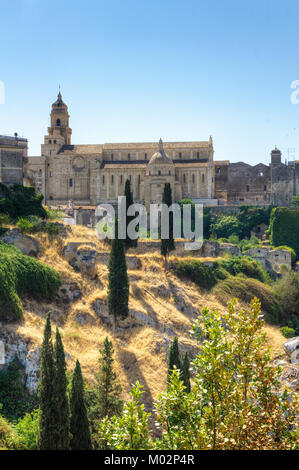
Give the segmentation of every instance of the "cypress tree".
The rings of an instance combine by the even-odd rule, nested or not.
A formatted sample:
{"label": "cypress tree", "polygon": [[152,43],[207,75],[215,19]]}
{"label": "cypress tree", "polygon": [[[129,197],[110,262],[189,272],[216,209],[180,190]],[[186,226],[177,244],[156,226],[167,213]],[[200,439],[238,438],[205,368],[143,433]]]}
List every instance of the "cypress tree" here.
{"label": "cypress tree", "polygon": [[99,372],[97,375],[97,400],[98,416],[100,419],[106,417],[111,417],[114,415],[118,415],[121,413],[123,406],[123,402],[120,397],[122,390],[113,367],[114,359],[113,357],[114,351],[112,343],[106,336],[103,347],[100,351],[99,366]]}
{"label": "cypress tree", "polygon": [[40,413],[38,433],[38,446],[39,450],[56,450],[55,441],[55,429],[56,425],[55,418],[55,409],[53,397],[54,392],[55,368],[53,357],[53,347],[51,335],[51,326],[50,313],[48,313],[45,326],[43,342],[41,348],[40,371],[40,378],[38,392],[39,397]]}
{"label": "cypress tree", "polygon": [[127,274],[127,270],[124,246],[124,241],[118,239],[118,225],[116,220],[115,225],[115,237],[112,241],[111,251],[110,253],[108,269],[109,269],[108,282],[108,310],[110,315],[114,316],[114,325],[118,317],[123,319],[127,317],[129,312],[128,304],[129,298],[129,282]]}
{"label": "cypress tree", "polygon": [[[169,253],[169,252],[175,249],[175,247],[173,235],[173,214],[171,211],[169,214],[169,235],[168,239],[161,239],[161,253],[165,258],[165,260]],[[162,202],[168,206],[169,208],[172,204],[172,192],[170,183],[166,183],[164,186]]]}
{"label": "cypress tree", "polygon": [[135,240],[130,239],[128,235],[128,226],[130,222],[134,219],[134,216],[127,216],[127,211],[130,206],[134,203],[133,199],[133,195],[131,191],[131,184],[129,179],[127,179],[125,183],[125,191],[124,195],[126,196],[126,237],[125,244],[126,248],[137,246],[137,239]]}
{"label": "cypress tree", "polygon": [[70,429],[72,437],[71,439],[70,446],[71,450],[87,450],[92,449],[90,431],[86,407],[84,399],[84,383],[79,362],[77,359],[75,369],[73,374],[71,387],[70,400],[71,419],[70,420]]}
{"label": "cypress tree", "polygon": [[181,370],[182,366],[181,365],[180,355],[179,352],[178,339],[179,338],[175,337],[169,351],[168,368],[168,380],[171,375],[173,370],[174,370],[174,366],[176,366],[176,368]]}
{"label": "cypress tree", "polygon": [[184,357],[182,367],[182,375],[181,373],[182,381],[183,383],[186,388],[186,393],[188,393],[191,391],[190,374],[190,366],[189,355],[187,351],[186,350]]}
{"label": "cypress tree", "polygon": [[67,450],[70,448],[69,417],[69,405],[67,391],[66,365],[64,348],[58,328],[56,328],[55,358],[55,375],[54,392],[55,416],[55,423],[56,450]]}

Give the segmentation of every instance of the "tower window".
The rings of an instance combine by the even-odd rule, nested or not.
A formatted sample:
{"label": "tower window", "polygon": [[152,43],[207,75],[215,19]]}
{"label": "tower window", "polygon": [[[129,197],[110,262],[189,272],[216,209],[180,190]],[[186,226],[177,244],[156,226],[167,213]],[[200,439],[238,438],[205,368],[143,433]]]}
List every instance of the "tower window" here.
{"label": "tower window", "polygon": [[186,180],[186,175],[184,173],[183,177],[183,181],[185,184]]}
{"label": "tower window", "polygon": [[114,177],[115,176],[111,175],[111,182],[113,185],[114,181]]}
{"label": "tower window", "polygon": [[221,171],[220,167],[217,167],[216,170],[216,174],[220,174],[221,172]]}
{"label": "tower window", "polygon": [[264,191],[267,191],[267,187],[268,186],[264,185]]}
{"label": "tower window", "polygon": [[105,183],[105,177],[103,174],[102,181],[103,186]]}
{"label": "tower window", "polygon": [[54,140],[54,144],[56,144],[56,140]]}
{"label": "tower window", "polygon": [[59,126],[57,127],[61,126],[61,121],[62,120],[58,119],[56,121],[56,126]]}
{"label": "tower window", "polygon": [[132,159],[131,158],[131,156],[129,152],[128,154],[128,160]]}
{"label": "tower window", "polygon": [[249,192],[250,190],[250,186],[248,184],[246,187],[246,191]]}
{"label": "tower window", "polygon": [[144,155],[145,160],[147,160],[147,153],[145,153],[145,157]]}
{"label": "tower window", "polygon": [[200,155],[199,151],[198,153],[197,151],[197,159],[199,159]]}
{"label": "tower window", "polygon": [[121,174],[120,179],[120,183],[122,186],[123,182],[123,177]]}
{"label": "tower window", "polygon": [[192,175],[192,181],[193,185],[195,181],[195,177],[193,173]]}
{"label": "tower window", "polygon": [[161,171],[159,169],[158,174],[159,175],[161,175]]}
{"label": "tower window", "polygon": [[138,176],[138,184],[140,184],[141,179],[139,174]]}
{"label": "tower window", "polygon": [[111,155],[111,160],[115,159],[114,158],[113,152]]}
{"label": "tower window", "polygon": [[130,174],[129,176],[129,180],[131,183],[132,178]]}
{"label": "tower window", "polygon": [[53,143],[51,142],[53,141],[49,140],[49,144]]}
{"label": "tower window", "polygon": [[180,151],[179,153],[179,157],[181,160],[182,156],[182,153]]}
{"label": "tower window", "polygon": [[206,182],[205,181],[205,176],[206,175],[202,174],[202,183]]}
{"label": "tower window", "polygon": [[73,185],[73,181],[71,177],[69,180],[69,186],[72,187]]}
{"label": "tower window", "polygon": [[169,170],[169,175],[171,175],[171,170]]}

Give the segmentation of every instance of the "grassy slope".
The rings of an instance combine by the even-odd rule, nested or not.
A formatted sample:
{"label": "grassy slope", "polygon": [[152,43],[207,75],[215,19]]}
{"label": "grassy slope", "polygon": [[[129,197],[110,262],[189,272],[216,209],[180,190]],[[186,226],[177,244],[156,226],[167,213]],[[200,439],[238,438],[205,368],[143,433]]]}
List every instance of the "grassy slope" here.
{"label": "grassy slope", "polygon": [[[136,327],[117,332],[112,339],[115,351],[116,369],[122,385],[124,398],[127,398],[131,384],[138,379],[145,387],[147,392],[144,397],[147,405],[165,388],[167,364],[167,347],[173,337],[166,329],[170,327],[186,348],[196,347],[196,343],[189,336],[190,323],[198,313],[182,313],[176,306],[178,293],[188,304],[192,304],[199,314],[203,306],[223,311],[225,307],[211,294],[201,292],[191,281],[182,281],[170,274],[166,277],[162,267],[162,259],[158,252],[148,251],[141,247],[130,250],[130,254],[136,254],[142,262],[142,270],[129,270],[130,286],[130,308],[145,313],[157,321],[158,327]],[[71,304],[37,302],[31,299],[23,299],[25,319],[22,325],[11,325],[7,327],[29,339],[32,346],[41,342],[46,312],[52,310],[53,324],[57,323],[61,330],[66,352],[71,356],[67,362],[69,370],[73,370],[77,357],[80,361],[85,379],[90,383],[94,383],[94,373],[97,369],[98,351],[107,335],[111,336],[111,329],[100,321],[93,310],[92,305],[95,298],[106,299],[107,283],[107,268],[104,264],[98,266],[99,281],[91,281],[75,271],[61,255],[62,247],[65,242],[71,241],[94,242],[100,252],[109,251],[107,246],[96,238],[93,230],[80,226],[72,227],[72,235],[62,241],[49,241],[47,235],[38,235],[42,250],[39,259],[57,270],[67,282],[74,281],[79,285],[83,294],[83,298]],[[274,357],[283,354],[282,345],[284,339],[277,327],[266,327]],[[80,311],[93,317],[95,323],[82,326],[75,322],[75,317]],[[151,291],[152,287],[161,285],[170,288],[171,295],[167,298],[162,297]]]}

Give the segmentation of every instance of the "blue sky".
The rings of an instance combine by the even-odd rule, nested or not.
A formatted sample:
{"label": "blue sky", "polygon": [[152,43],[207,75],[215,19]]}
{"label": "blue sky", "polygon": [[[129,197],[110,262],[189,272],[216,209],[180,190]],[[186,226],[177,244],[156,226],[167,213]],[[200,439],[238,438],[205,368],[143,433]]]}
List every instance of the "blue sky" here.
{"label": "blue sky", "polygon": [[291,82],[299,79],[299,1],[253,0],[249,1],[219,0],[204,1],[200,0],[138,0],[72,0],[1,0],[0,57],[0,81],[5,83],[6,101],[0,107],[0,134],[17,132],[29,138],[29,155],[38,155],[49,121],[50,105],[55,100],[60,83],[64,101],[68,104],[73,132],[72,143],[90,143],[164,140],[177,141],[214,139],[215,159],[226,159],[251,163],[268,162],[271,149],[276,145],[286,154],[288,149],[294,149],[299,160],[299,105],[290,104]]}

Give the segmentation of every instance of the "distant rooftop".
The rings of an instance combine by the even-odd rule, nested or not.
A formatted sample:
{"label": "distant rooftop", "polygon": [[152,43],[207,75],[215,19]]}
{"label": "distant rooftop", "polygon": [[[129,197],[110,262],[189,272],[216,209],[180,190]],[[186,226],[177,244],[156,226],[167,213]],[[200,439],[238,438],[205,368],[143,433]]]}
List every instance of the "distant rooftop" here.
{"label": "distant rooftop", "polygon": [[19,147],[19,146],[23,147],[27,147],[28,141],[26,138],[20,137],[17,135],[12,136],[4,135],[0,135],[0,145],[2,145],[12,147]]}

